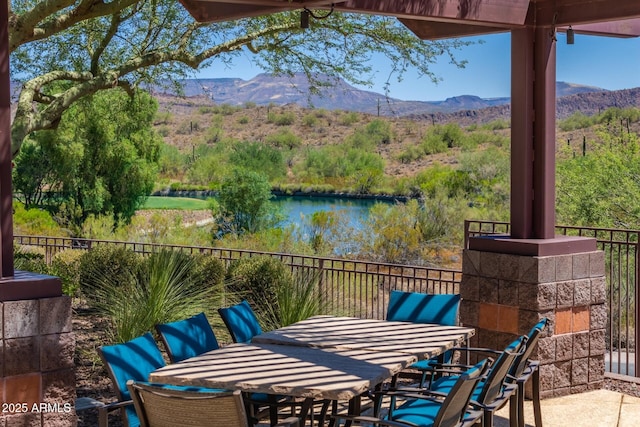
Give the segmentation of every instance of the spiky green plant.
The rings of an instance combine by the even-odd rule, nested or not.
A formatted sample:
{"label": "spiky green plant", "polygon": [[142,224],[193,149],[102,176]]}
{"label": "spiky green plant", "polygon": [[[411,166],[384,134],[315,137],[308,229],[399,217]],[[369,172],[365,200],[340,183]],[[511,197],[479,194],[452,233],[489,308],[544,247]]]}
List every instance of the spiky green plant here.
{"label": "spiky green plant", "polygon": [[323,314],[326,310],[326,305],[319,288],[321,273],[317,271],[297,271],[293,276],[293,280],[282,281],[276,287],[276,304],[269,307],[265,314],[264,324],[268,327],[272,329],[286,326],[305,319],[314,315]]}
{"label": "spiky green plant", "polygon": [[131,273],[131,279],[117,284],[108,276],[94,277],[90,280],[96,308],[111,321],[112,329],[109,333],[115,342],[125,342],[153,329],[155,324],[177,320],[206,310],[212,296],[212,289],[193,279],[190,273],[194,266],[194,258],[178,251],[162,250],[146,258],[144,264],[139,274]]}

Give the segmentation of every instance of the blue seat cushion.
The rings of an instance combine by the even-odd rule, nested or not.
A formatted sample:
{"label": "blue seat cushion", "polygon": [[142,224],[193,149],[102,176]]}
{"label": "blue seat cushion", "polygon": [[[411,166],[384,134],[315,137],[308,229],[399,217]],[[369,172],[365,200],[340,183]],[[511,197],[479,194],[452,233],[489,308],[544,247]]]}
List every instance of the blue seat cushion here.
{"label": "blue seat cushion", "polygon": [[458,322],[458,314],[461,297],[456,294],[427,294],[392,290],[390,296],[387,313],[387,320],[394,321],[404,321],[418,323],[430,323],[449,326],[455,326]]}
{"label": "blue seat cushion", "polygon": [[214,333],[204,313],[200,313],[196,315],[186,319],[174,322],[162,324],[156,326],[157,332],[161,334],[166,345],[172,361],[177,362],[193,357],[211,350],[219,348],[219,345]]}
{"label": "blue seat cushion", "polygon": [[233,338],[234,342],[241,343],[249,343],[254,336],[262,334],[262,330],[255,314],[247,301],[243,300],[241,303],[225,308],[220,308],[218,311]]}
{"label": "blue seat cushion", "polygon": [[419,427],[425,427],[433,425],[436,417],[441,407],[439,403],[428,400],[418,399],[413,400],[409,400],[404,403],[393,411],[392,421],[398,421]]}
{"label": "blue seat cushion", "polygon": [[[431,390],[448,394],[451,390],[455,384],[459,377],[460,376],[454,375],[442,377],[434,381],[429,389]],[[471,399],[477,401],[479,398],[485,383],[484,379],[481,379],[475,389],[472,395]]]}

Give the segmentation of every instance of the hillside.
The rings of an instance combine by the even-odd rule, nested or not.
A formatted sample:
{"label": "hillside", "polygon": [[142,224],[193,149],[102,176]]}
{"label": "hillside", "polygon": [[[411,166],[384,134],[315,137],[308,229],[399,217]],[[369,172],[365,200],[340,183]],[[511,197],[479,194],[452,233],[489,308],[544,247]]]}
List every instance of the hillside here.
{"label": "hillside", "polygon": [[[300,141],[301,146],[313,148],[344,143],[347,138],[376,119],[377,115],[319,108],[304,108],[296,104],[260,106],[249,103],[244,106],[216,105],[208,96],[183,97],[156,95],[161,107],[155,125],[167,143],[180,149],[183,153],[192,154],[201,143],[212,146],[224,140],[267,142],[283,132],[289,132]],[[456,123],[463,128],[474,126],[486,133],[490,133],[494,143],[508,144],[510,111],[508,104],[481,109],[444,113],[423,114],[400,117],[385,117],[393,132],[392,140],[376,147],[376,152],[385,160],[384,174],[389,178],[412,177],[435,163],[456,164],[461,150],[454,148],[438,154],[413,156],[434,124]],[[563,118],[577,111],[592,115],[613,106],[622,107],[635,106],[640,108],[640,88],[621,91],[581,93],[560,98],[558,102],[558,117]],[[580,144],[584,137],[591,138],[593,134],[591,129],[558,133],[558,140]],[[296,149],[289,154],[291,164],[295,164],[304,156],[303,151]],[[291,116],[291,122],[286,125],[275,123],[272,117]],[[288,182],[299,182],[299,178],[289,170]],[[633,130],[638,131],[637,124],[632,124]],[[581,148],[576,145],[575,152]]]}
{"label": "hillside", "polygon": [[[322,96],[310,95],[310,84],[302,73],[291,76],[273,76],[266,74],[260,74],[249,80],[234,78],[206,79],[190,79],[182,81],[183,95],[188,98],[204,96],[216,104],[228,104],[234,106],[239,106],[249,103],[260,105],[277,105],[296,104],[303,107],[311,108],[340,109],[389,116],[400,116],[424,114],[441,114],[509,105],[509,98],[483,98],[470,94],[453,97],[440,101],[426,101],[404,100],[388,97],[383,94],[355,88],[341,79],[326,79],[327,84],[332,86],[322,88]],[[578,94],[608,92],[600,88],[563,82],[558,82],[556,86],[557,96],[562,97]],[[178,94],[155,87],[151,91],[158,96],[174,96]]]}

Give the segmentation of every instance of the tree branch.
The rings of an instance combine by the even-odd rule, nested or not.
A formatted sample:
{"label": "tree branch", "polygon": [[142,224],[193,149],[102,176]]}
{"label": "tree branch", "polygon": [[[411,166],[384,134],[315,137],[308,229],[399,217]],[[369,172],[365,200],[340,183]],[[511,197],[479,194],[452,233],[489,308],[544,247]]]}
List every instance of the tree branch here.
{"label": "tree branch", "polygon": [[139,0],[115,0],[106,4],[100,0],[84,0],[75,8],[67,13],[57,14],[57,13],[75,2],[68,0],[44,0],[36,5],[33,9],[20,15],[16,15],[14,19],[10,20],[9,37],[9,48],[11,53],[21,45],[38,40],[44,39],[67,29],[80,22],[94,18],[113,14],[141,1]]}

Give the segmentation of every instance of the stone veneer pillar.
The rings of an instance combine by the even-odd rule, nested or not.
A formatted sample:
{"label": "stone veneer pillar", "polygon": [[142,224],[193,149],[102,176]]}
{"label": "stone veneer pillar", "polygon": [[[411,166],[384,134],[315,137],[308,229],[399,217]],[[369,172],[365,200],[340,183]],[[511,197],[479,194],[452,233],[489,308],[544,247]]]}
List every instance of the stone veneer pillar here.
{"label": "stone veneer pillar", "polygon": [[[75,340],[72,332],[71,315],[71,298],[66,296],[56,296],[33,299],[17,300],[0,302],[1,347],[0,363],[2,402],[3,406],[0,415],[0,426],[76,426],[77,422],[74,406],[75,398],[75,373],[74,362]],[[30,283],[38,283],[47,282],[45,286],[51,286],[51,282],[60,282],[58,278],[25,273],[29,278]]]}
{"label": "stone veneer pillar", "polygon": [[526,256],[470,250],[465,250],[463,258],[463,275],[460,291],[462,296],[461,311],[461,322],[466,326],[474,326],[478,332],[470,344],[479,347],[503,348],[519,335],[525,334],[539,320],[545,317],[550,319],[550,325],[542,335],[533,357],[540,361],[541,397],[547,397],[564,395],[600,388],[604,378],[605,330],[607,316],[605,304],[605,273],[604,255],[603,251],[547,256]]}

